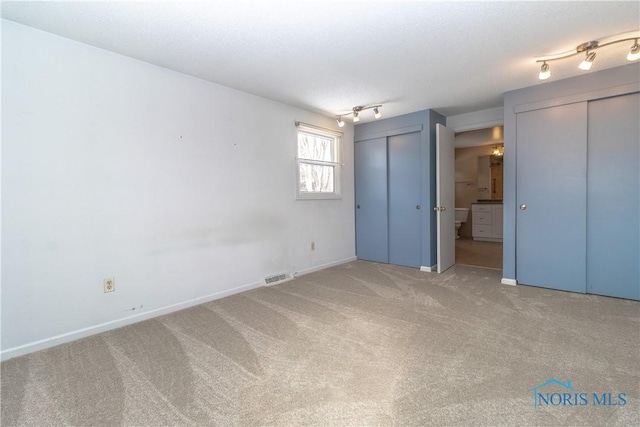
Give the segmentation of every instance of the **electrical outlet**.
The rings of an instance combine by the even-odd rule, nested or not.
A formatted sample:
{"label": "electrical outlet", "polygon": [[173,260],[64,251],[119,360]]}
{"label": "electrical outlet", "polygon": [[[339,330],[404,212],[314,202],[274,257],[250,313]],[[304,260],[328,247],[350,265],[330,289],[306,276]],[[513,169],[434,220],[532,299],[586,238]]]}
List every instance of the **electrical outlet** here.
{"label": "electrical outlet", "polygon": [[311,242],[311,251],[314,251],[315,249],[315,242]]}
{"label": "electrical outlet", "polygon": [[111,278],[106,278],[103,283],[104,285],[104,293],[114,292],[115,290],[115,280],[112,276]]}

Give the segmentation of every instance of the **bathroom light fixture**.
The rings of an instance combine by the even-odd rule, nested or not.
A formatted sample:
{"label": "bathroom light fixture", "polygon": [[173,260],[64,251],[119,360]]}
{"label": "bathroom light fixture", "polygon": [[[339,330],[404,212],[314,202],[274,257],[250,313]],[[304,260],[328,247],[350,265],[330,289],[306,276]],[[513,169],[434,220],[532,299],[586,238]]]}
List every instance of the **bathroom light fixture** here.
{"label": "bathroom light fixture", "polygon": [[342,119],[343,116],[353,115],[353,123],[360,121],[359,113],[364,110],[373,109],[375,119],[379,119],[382,115],[380,111],[382,104],[375,104],[377,105],[363,106],[357,106],[353,107],[351,111],[346,113],[341,114],[336,117],[336,120],[339,126],[342,127],[344,126],[344,122]]}
{"label": "bathroom light fixture", "polygon": [[632,32],[623,34],[617,37],[605,39],[601,41],[595,40],[586,42],[579,45],[573,50],[557,54],[536,58],[536,63],[542,63],[538,79],[545,80],[551,76],[549,62],[560,60],[584,53],[585,57],[578,68],[586,71],[590,70],[596,57],[595,50],[618,43],[630,41],[634,41],[627,55],[627,60],[634,61],[640,59],[640,46],[637,42],[640,37],[637,30]]}

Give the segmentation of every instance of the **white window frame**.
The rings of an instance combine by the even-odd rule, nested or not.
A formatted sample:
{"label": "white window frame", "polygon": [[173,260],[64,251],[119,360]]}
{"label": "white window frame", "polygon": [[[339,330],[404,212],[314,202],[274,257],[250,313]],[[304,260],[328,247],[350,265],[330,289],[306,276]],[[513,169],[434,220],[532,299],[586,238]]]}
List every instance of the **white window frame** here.
{"label": "white window frame", "polygon": [[[300,200],[342,199],[342,139],[343,133],[341,132],[312,125],[300,122],[295,122],[296,127],[296,198]],[[301,165],[316,165],[333,167],[333,192],[319,192],[301,191]],[[301,158],[299,151],[299,134],[302,133],[316,135],[325,138],[329,138],[333,140],[332,147],[334,154],[334,161],[329,162],[317,159]]]}

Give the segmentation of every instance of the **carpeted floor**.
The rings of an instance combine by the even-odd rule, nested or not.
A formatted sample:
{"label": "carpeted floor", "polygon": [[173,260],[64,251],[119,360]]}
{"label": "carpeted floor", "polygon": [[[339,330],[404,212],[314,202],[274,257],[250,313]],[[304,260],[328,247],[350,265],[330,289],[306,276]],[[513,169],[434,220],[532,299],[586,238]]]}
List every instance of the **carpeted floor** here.
{"label": "carpeted floor", "polygon": [[[311,274],[277,286],[261,288],[2,363],[2,425],[275,425],[279,426],[322,425],[487,425],[640,425],[640,303],[592,295],[573,294],[524,286],[512,287],[499,285],[500,271],[457,266],[441,275],[395,266],[358,261]],[[534,408],[533,388],[553,378],[572,387],[564,405],[541,404]],[[569,390],[555,383],[540,390],[560,397]],[[626,405],[610,406],[601,403],[621,403],[619,392]],[[593,404],[592,393],[597,393],[599,405]],[[602,399],[604,393],[612,393],[613,399]],[[588,402],[581,406],[580,392]]]}

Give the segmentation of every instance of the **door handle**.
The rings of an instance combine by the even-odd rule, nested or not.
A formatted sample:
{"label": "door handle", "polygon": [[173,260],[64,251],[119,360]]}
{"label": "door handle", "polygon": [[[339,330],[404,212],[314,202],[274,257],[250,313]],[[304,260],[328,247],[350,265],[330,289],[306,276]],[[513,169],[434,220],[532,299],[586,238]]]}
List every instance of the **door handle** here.
{"label": "door handle", "polygon": [[420,204],[419,206],[418,204],[416,207],[417,210],[420,210],[421,208]]}
{"label": "door handle", "polygon": [[358,203],[357,208],[358,209],[360,209],[360,205]]}
{"label": "door handle", "polygon": [[526,204],[521,204],[519,207],[520,210],[525,211],[527,208]]}

